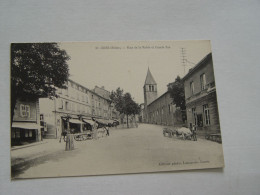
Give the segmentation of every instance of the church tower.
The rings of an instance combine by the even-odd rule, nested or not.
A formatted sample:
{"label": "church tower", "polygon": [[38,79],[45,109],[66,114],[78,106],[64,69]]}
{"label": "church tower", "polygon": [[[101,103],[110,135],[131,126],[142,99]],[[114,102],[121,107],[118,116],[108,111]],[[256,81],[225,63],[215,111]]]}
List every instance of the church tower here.
{"label": "church tower", "polygon": [[143,88],[144,92],[144,104],[145,108],[152,102],[157,98],[157,84],[154,79],[149,69],[149,67],[147,73],[147,74]]}

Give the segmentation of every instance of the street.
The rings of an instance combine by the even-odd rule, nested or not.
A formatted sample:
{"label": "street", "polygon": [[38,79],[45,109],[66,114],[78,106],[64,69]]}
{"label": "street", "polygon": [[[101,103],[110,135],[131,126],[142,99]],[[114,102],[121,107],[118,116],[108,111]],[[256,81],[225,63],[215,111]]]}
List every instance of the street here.
{"label": "street", "polygon": [[[14,179],[19,178],[53,177],[64,176],[102,175],[109,174],[135,173],[142,172],[149,172],[164,171],[220,167],[219,162],[223,162],[222,145],[218,143],[198,138],[198,141],[185,140],[175,137],[172,138],[164,137],[162,131],[163,127],[158,125],[140,124],[138,128],[117,128],[119,129],[111,128],[110,132],[110,136],[106,136],[96,140],[74,141],[75,149],[71,151],[65,151],[65,142],[59,143],[59,140],[53,140],[55,147],[49,147],[48,150],[49,155],[29,162],[27,165],[16,169],[12,176]],[[43,143],[41,147],[47,147]]]}

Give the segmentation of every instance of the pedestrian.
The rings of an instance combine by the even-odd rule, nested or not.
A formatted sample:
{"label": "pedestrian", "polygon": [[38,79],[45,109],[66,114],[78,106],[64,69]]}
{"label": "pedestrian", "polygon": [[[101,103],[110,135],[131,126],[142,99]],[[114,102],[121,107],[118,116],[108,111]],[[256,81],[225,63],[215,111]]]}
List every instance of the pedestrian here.
{"label": "pedestrian", "polygon": [[196,133],[197,129],[197,128],[194,123],[192,126],[192,132],[193,140],[196,141],[197,141]]}
{"label": "pedestrian", "polygon": [[106,131],[106,135],[109,136],[109,126],[105,127]]}
{"label": "pedestrian", "polygon": [[93,136],[94,140],[97,140],[98,136],[97,138],[97,131],[98,125],[96,121],[95,121],[92,128],[93,128]]}

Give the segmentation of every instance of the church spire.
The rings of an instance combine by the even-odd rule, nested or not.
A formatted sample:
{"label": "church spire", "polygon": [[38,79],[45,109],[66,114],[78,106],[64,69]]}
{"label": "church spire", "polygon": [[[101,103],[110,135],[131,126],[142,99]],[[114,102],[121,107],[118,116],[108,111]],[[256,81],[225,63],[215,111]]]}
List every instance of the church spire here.
{"label": "church spire", "polygon": [[149,84],[153,84],[151,85],[155,84],[156,84],[156,83],[150,71],[149,66],[148,68],[147,75],[145,81],[145,85]]}

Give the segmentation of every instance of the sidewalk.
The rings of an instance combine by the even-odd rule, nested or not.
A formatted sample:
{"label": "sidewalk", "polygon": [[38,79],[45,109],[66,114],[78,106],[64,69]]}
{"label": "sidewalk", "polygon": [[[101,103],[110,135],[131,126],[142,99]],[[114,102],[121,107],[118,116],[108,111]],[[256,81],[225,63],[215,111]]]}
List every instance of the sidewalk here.
{"label": "sidewalk", "polygon": [[11,165],[12,167],[21,165],[25,163],[36,159],[42,157],[58,152],[64,151],[65,149],[65,143],[62,139],[61,143],[59,143],[59,139],[46,139],[46,140],[30,144],[22,146],[16,146],[11,148]]}

